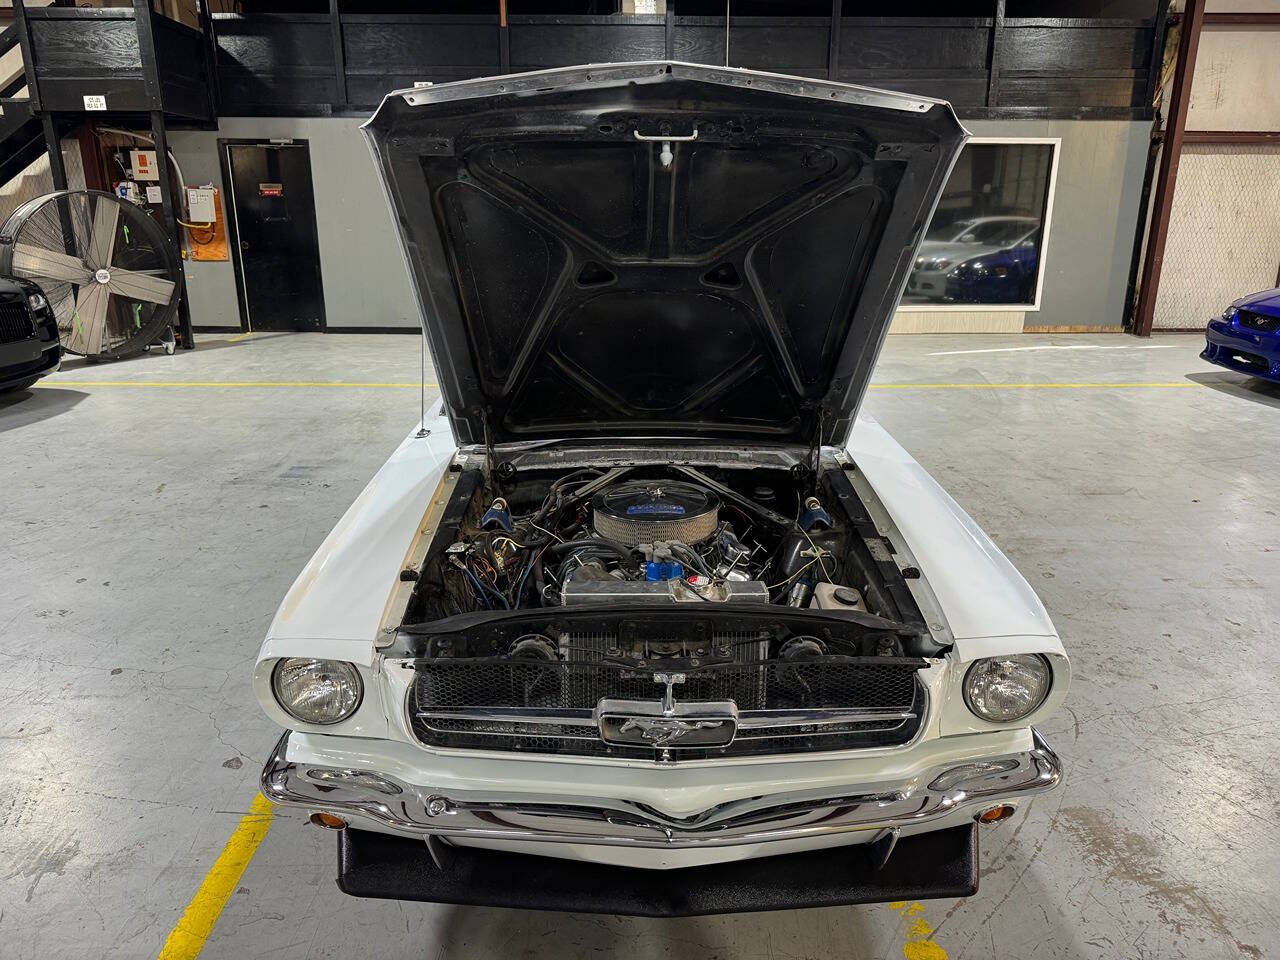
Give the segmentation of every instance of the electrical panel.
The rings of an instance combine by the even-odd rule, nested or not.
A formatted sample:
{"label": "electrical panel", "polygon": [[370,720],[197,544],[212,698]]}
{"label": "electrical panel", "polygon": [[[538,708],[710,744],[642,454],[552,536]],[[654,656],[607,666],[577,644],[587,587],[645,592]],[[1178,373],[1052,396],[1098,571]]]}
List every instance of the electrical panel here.
{"label": "electrical panel", "polygon": [[158,181],[159,175],[156,151],[134,149],[130,151],[131,170],[133,179],[139,181]]}
{"label": "electrical panel", "polygon": [[187,187],[187,215],[193,223],[212,223],[217,220],[216,209],[216,191],[211,185],[202,187]]}

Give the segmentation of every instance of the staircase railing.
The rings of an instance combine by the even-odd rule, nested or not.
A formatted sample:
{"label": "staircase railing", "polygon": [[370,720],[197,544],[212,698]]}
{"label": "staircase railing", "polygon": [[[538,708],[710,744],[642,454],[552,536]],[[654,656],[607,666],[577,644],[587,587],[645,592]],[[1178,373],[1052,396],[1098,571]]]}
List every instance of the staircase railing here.
{"label": "staircase railing", "polygon": [[[0,32],[0,58],[19,45],[19,33],[16,23],[12,22]],[[11,80],[0,89],[0,99],[14,98],[26,84],[25,71],[21,71]]]}

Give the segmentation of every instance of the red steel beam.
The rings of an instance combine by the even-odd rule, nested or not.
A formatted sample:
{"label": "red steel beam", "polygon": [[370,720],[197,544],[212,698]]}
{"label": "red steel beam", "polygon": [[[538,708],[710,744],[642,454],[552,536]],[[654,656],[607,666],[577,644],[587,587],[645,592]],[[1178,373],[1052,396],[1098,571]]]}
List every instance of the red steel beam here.
{"label": "red steel beam", "polygon": [[[1258,11],[1246,11],[1242,12],[1208,12],[1204,14],[1204,26],[1280,26],[1280,12]],[[1185,13],[1179,12],[1173,12],[1168,15],[1169,24],[1178,24],[1184,22]]]}
{"label": "red steel beam", "polygon": [[1280,131],[1224,131],[1202,130],[1185,130],[1183,137],[1183,143],[1235,145],[1280,144]]}

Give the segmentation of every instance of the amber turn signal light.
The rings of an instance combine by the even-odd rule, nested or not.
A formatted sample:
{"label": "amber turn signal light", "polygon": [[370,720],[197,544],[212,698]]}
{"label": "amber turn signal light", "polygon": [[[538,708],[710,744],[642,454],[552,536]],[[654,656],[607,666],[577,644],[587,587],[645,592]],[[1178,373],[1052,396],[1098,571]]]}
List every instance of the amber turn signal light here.
{"label": "amber turn signal light", "polygon": [[341,817],[331,813],[321,812],[317,812],[310,815],[309,820],[311,824],[337,830],[345,828],[348,823]]}
{"label": "amber turn signal light", "polygon": [[1012,816],[1015,811],[1014,806],[1007,804],[1001,804],[986,810],[979,814],[977,819],[980,823],[987,824],[992,824],[1000,822]]}

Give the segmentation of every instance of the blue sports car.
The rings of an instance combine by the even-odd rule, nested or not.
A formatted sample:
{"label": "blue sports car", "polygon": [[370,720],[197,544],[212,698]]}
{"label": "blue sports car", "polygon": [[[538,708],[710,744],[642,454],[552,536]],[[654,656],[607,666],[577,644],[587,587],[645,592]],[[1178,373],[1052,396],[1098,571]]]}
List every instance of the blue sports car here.
{"label": "blue sports car", "polygon": [[1200,356],[1205,360],[1233,370],[1271,381],[1280,383],[1280,287],[1243,297],[1233,302],[1220,316],[1209,321],[1206,332],[1207,346]]}
{"label": "blue sports car", "polygon": [[975,257],[959,264],[946,277],[945,299],[950,302],[983,304],[1034,303],[1038,267],[1039,229],[1011,247]]}

